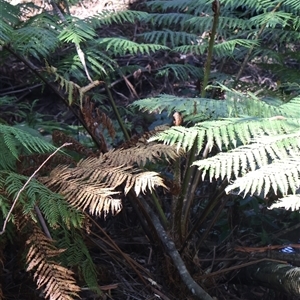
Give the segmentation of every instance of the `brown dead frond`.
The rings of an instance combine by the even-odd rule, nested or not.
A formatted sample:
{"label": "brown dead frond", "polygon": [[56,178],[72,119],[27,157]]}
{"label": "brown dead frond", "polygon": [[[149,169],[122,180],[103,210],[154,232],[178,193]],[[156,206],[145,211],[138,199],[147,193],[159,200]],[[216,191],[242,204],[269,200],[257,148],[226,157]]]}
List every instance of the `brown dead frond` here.
{"label": "brown dead frond", "polygon": [[140,143],[138,146],[126,149],[121,149],[109,151],[109,152],[104,154],[104,157],[113,165],[129,165],[136,164],[140,166],[144,166],[148,162],[156,162],[164,158],[169,162],[169,159],[174,160],[180,156],[184,155],[183,149],[178,151],[176,147],[168,145],[152,143],[144,144]]}
{"label": "brown dead frond", "polygon": [[84,146],[82,144],[72,137],[67,135],[63,132],[58,130],[54,130],[52,133],[52,137],[53,143],[54,145],[59,146],[63,145],[65,143],[70,143],[72,144],[66,147],[66,148],[70,150],[74,151],[87,157],[90,156],[96,156],[96,155],[91,149],[87,148]]}
{"label": "brown dead frond", "polygon": [[26,261],[28,265],[27,271],[35,270],[33,276],[38,289],[43,289],[44,293],[44,298],[54,300],[70,300],[75,298],[73,297],[78,297],[78,293],[80,289],[77,285],[73,277],[73,272],[55,262],[54,258],[65,250],[55,248],[52,240],[46,237],[40,229],[35,226],[31,235],[26,243],[30,247],[26,257]]}
{"label": "brown dead frond", "polygon": [[55,191],[64,195],[69,203],[77,208],[84,210],[88,209],[91,214],[100,215],[104,213],[105,216],[109,211],[115,214],[121,210],[122,205],[120,199],[115,199],[112,197],[119,193],[116,189],[122,186],[126,195],[130,189],[134,189],[137,195],[144,193],[147,189],[151,191],[157,186],[166,187],[162,179],[157,172],[145,172],[132,166],[121,165],[117,166],[113,166],[106,155],[102,155],[98,158],[92,157],[82,160],[73,168],[69,168],[65,166],[59,166],[51,172],[49,177],[41,178],[42,182]]}
{"label": "brown dead frond", "polygon": [[101,112],[99,108],[95,106],[95,103],[90,101],[87,97],[81,110],[82,115],[84,120],[86,124],[93,136],[97,138],[101,147],[100,151],[104,153],[107,152],[107,147],[103,132],[105,128],[108,132],[111,138],[115,138],[115,130],[112,123],[111,119],[103,112]]}
{"label": "brown dead frond", "polygon": [[69,168],[65,166],[60,166],[51,172],[49,177],[41,179],[43,183],[56,192],[60,193],[65,196],[68,202],[73,206],[84,211],[84,210],[88,209],[90,214],[95,215],[99,215],[104,214],[104,217],[109,212],[116,214],[122,209],[121,200],[112,198],[113,195],[119,194],[120,192],[114,191],[114,187],[110,187],[102,183],[95,178],[95,180],[90,178],[91,175],[95,175],[99,172],[95,169],[93,174],[93,169],[78,166],[74,168]]}

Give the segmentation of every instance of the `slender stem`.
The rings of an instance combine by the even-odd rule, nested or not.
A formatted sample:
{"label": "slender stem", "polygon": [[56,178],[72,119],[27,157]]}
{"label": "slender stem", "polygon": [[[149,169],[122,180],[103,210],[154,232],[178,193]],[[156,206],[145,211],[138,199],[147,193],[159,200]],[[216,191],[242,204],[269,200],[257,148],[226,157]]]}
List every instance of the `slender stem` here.
{"label": "slender stem", "polygon": [[210,213],[216,206],[219,202],[219,200],[224,193],[224,191],[228,183],[227,179],[224,179],[224,180],[218,188],[216,192],[209,198],[208,203],[201,215],[197,220],[193,227],[189,232],[181,246],[180,252],[182,252],[187,244],[187,242],[191,237],[196,230],[198,230],[201,225],[206,219]]}
{"label": "slender stem", "polygon": [[35,207],[35,211],[41,225],[45,234],[48,238],[52,239],[52,237],[49,230],[45,220],[38,206],[36,204]]}
{"label": "slender stem", "polygon": [[191,166],[195,158],[197,147],[195,142],[190,152],[189,157],[187,163],[187,169],[183,180],[181,193],[179,197],[178,196],[178,201],[176,206],[174,218],[175,218],[175,228],[174,228],[179,238],[181,244],[183,236],[182,234],[183,232],[182,224],[183,226],[182,219],[182,214],[184,199],[185,201],[187,193],[189,186],[190,188],[190,181],[193,169],[196,168]]}
{"label": "slender stem", "polygon": [[120,127],[123,133],[126,140],[130,140],[130,137],[122,119],[120,115],[117,107],[114,100],[112,95],[110,89],[106,83],[105,86],[110,102],[112,108],[116,117]]}
{"label": "slender stem", "polygon": [[215,36],[217,31],[219,18],[220,14],[220,4],[218,0],[215,0],[212,5],[214,13],[213,24],[210,38],[209,42],[208,51],[204,72],[204,75],[201,92],[201,97],[204,98],[206,94],[206,89],[208,82],[210,74],[210,71],[213,54],[213,49],[215,41]]}
{"label": "slender stem", "polygon": [[156,209],[163,224],[164,228],[167,228],[168,224],[168,221],[160,204],[157,197],[154,192],[151,195],[154,205]]}

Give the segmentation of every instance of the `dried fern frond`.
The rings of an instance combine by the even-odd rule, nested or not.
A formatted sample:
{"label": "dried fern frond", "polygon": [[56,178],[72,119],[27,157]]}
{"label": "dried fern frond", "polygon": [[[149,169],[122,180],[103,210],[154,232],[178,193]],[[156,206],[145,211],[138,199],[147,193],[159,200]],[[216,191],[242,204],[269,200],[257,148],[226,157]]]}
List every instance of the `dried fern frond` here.
{"label": "dried fern frond", "polygon": [[28,265],[26,271],[34,270],[34,280],[36,281],[38,290],[39,289],[43,288],[45,296],[43,297],[53,300],[71,300],[78,296],[80,289],[73,277],[73,272],[58,264],[53,258],[60,255],[64,250],[55,248],[52,240],[46,237],[38,227],[34,227],[32,234],[27,241],[27,245],[29,246],[29,250],[26,259]]}
{"label": "dried fern frond", "polygon": [[122,208],[121,200],[112,198],[113,195],[120,194],[114,190],[114,188],[101,183],[100,181],[88,180],[89,172],[88,168],[69,168],[65,166],[59,166],[51,172],[49,178],[42,178],[43,183],[58,193],[61,193],[72,206],[83,211],[88,208],[90,214],[95,215],[101,215],[103,212],[105,217],[110,210],[113,214],[117,214]]}
{"label": "dried fern frond", "polygon": [[119,212],[122,206],[120,199],[114,199],[112,196],[119,194],[115,189],[123,185],[125,194],[129,192],[129,190],[133,188],[138,196],[141,192],[145,193],[146,189],[152,190],[156,186],[161,186],[167,188],[158,173],[154,172],[144,172],[132,166],[125,166],[123,165],[115,166],[110,163],[108,155],[103,155],[98,158],[93,157],[82,160],[73,168],[69,168],[65,166],[59,166],[51,172],[49,177],[41,179],[47,186],[59,193],[63,194],[68,202],[75,207],[83,210],[88,209],[91,214],[100,215],[104,212],[104,217],[109,211],[115,214]]}
{"label": "dried fern frond", "polygon": [[104,154],[105,160],[113,165],[129,165],[136,164],[140,166],[144,166],[148,162],[155,162],[164,158],[169,162],[169,159],[174,160],[180,156],[184,155],[184,151],[181,148],[177,151],[176,147],[174,146],[159,144],[144,144],[146,145],[141,144],[141,145],[134,147],[126,149],[113,150],[108,152]]}
{"label": "dried fern frond", "polygon": [[101,146],[100,152],[104,153],[108,151],[108,149],[104,136],[102,132],[103,132],[105,128],[112,139],[115,137],[115,130],[112,122],[110,118],[103,112],[97,107],[95,107],[95,103],[86,98],[86,99],[82,108],[81,107],[81,112],[84,120],[92,135],[98,139]]}

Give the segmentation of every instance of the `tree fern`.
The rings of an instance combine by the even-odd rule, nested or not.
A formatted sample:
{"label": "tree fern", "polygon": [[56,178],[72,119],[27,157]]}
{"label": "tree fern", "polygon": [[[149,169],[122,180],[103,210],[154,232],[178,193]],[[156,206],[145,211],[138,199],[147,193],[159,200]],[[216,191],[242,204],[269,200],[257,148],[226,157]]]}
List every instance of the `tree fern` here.
{"label": "tree fern", "polygon": [[192,44],[197,43],[198,38],[199,39],[198,35],[194,34],[188,33],[184,31],[179,32],[179,31],[175,32],[170,30],[166,30],[162,31],[155,31],[147,32],[143,34],[139,34],[138,37],[142,37],[143,39],[149,43],[159,44],[170,45],[170,47],[175,47],[182,44]]}
{"label": "tree fern", "polygon": [[15,6],[4,0],[1,0],[0,3],[1,7],[0,16],[0,27],[0,33],[4,27],[1,27],[8,24],[13,27],[19,24],[20,23],[20,19],[19,18],[21,14],[20,8],[19,6]]}
{"label": "tree fern", "polygon": [[205,140],[210,146],[217,145],[220,150],[233,148],[241,144],[248,144],[256,137],[263,135],[276,135],[291,132],[299,125],[300,119],[277,120],[249,118],[241,118],[239,119],[226,119],[219,121],[208,121],[197,124],[193,127],[189,128],[178,126],[173,127],[151,138],[150,141],[158,140],[163,142],[168,145],[176,145],[178,149],[182,148],[186,151],[189,151],[195,142],[199,153],[203,149]]}
{"label": "tree fern", "polygon": [[217,155],[201,161],[196,161],[194,164],[198,166],[199,169],[203,170],[203,178],[208,171],[211,180],[214,178],[223,178],[226,176],[229,181],[232,178],[237,178],[247,172],[248,170],[253,171],[269,164],[274,160],[284,160],[292,154],[298,153],[299,149],[299,145],[297,145],[297,140],[298,132],[289,134],[278,135],[273,131],[273,136],[266,136],[262,131],[262,137],[251,139],[252,143],[248,145],[235,148],[229,152],[221,153]]}
{"label": "tree fern", "polygon": [[[13,39],[13,45],[16,50],[20,53],[25,56],[31,55],[36,58],[39,59],[46,57],[55,50],[58,43],[57,37],[57,33],[51,30],[40,27],[33,27],[27,26],[17,30],[14,34]],[[39,45],[39,47],[36,46]]]}

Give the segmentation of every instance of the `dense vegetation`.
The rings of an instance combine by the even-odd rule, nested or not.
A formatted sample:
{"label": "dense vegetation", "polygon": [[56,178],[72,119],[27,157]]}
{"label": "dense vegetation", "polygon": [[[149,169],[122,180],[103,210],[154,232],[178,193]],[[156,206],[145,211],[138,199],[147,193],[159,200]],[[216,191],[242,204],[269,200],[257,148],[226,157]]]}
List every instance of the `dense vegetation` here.
{"label": "dense vegetation", "polygon": [[[7,1],[0,0],[0,205],[2,282],[0,297],[10,299],[75,299],[79,297],[95,299],[150,299],[154,297],[165,299],[255,299],[259,293],[263,299],[292,299],[299,296],[297,248],[300,199],[300,83],[298,74],[300,65],[300,5],[297,0],[231,1],[188,1],[166,0],[139,1],[121,10],[102,3],[98,12],[87,17],[75,17],[73,11],[76,1],[58,1],[11,4]],[[261,275],[259,270],[266,272],[269,276]]]}

